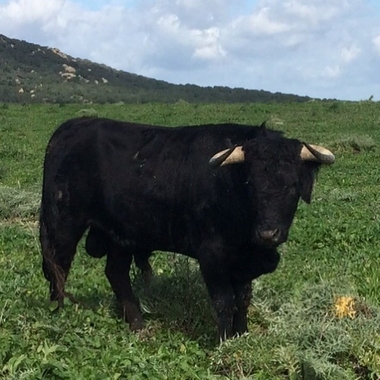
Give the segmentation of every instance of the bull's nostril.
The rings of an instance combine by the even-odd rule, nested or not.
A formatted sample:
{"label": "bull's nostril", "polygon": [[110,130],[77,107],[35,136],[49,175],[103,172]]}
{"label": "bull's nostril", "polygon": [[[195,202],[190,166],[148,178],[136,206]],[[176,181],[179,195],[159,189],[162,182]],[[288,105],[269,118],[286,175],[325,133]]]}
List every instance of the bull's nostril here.
{"label": "bull's nostril", "polygon": [[280,235],[280,231],[279,229],[275,229],[274,231],[273,229],[273,235],[272,239],[273,239],[277,241],[279,239]]}
{"label": "bull's nostril", "polygon": [[280,233],[281,232],[277,229],[273,229],[275,230],[268,230],[260,231],[260,236],[263,240],[268,241],[277,241],[279,237]]}

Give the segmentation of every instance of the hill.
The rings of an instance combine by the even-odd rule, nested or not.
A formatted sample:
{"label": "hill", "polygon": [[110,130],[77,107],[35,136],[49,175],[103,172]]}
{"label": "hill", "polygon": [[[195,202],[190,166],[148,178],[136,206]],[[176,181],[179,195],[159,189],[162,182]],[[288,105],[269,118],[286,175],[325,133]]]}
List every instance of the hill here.
{"label": "hill", "polygon": [[228,103],[243,102],[302,102],[311,98],[289,94],[273,93],[262,90],[250,90],[217,86],[213,87],[202,87],[190,84],[182,85],[177,85],[114,69],[102,64],[94,63],[86,59],[74,58],[55,48],[45,47],[24,41],[9,38],[0,34],[0,65],[2,69],[0,73],[0,102],[29,103],[33,102],[60,103],[115,103],[119,102],[132,103],[161,102],[170,103],[182,100],[193,103],[214,102],[224,102]]}

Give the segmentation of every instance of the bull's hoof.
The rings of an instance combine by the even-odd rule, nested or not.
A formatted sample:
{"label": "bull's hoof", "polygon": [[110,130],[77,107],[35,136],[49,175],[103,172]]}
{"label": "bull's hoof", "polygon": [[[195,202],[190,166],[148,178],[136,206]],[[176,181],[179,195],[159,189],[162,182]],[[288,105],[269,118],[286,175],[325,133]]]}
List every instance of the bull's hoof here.
{"label": "bull's hoof", "polygon": [[246,317],[242,316],[240,316],[240,318],[237,316],[234,317],[233,326],[233,331],[232,329],[233,336],[239,336],[244,334],[248,332],[247,321]]}
{"label": "bull's hoof", "polygon": [[148,268],[150,269],[145,269],[141,271],[141,273],[145,287],[150,287],[152,280],[153,276],[153,272],[151,267]]}
{"label": "bull's hoof", "polygon": [[124,321],[128,323],[131,331],[138,331],[142,329],[144,324],[143,315],[142,317],[141,311],[138,305],[136,304],[130,303],[126,303],[121,309],[122,313],[122,317]]}
{"label": "bull's hoof", "polygon": [[130,328],[130,330],[134,332],[137,332],[143,329],[144,327],[144,323],[142,319],[138,318],[135,319],[135,320],[130,323],[129,322]]}

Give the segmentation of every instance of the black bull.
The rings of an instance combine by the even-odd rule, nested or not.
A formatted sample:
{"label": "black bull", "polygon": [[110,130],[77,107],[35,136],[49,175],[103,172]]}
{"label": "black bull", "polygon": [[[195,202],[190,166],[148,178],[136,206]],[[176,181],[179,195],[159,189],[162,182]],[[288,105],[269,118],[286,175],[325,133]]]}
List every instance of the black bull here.
{"label": "black bull", "polygon": [[247,331],[247,312],[251,297],[251,281],[261,275],[275,270],[279,262],[278,245],[286,241],[299,199],[310,202],[315,175],[321,164],[334,163],[334,155],[325,148],[304,144],[298,140],[285,138],[280,132],[261,127],[230,124],[170,128],[136,124],[96,118],[72,119],[61,125],[52,136],[46,151],[40,221],[40,238],[42,249],[44,275],[50,283],[50,296],[61,308],[65,296],[72,297],[63,289],[79,241],[87,230],[86,250],[93,257],[107,256],[105,273],[122,308],[124,317],[134,331],[143,328],[143,317],[131,287],[129,272],[132,258],[146,277],[150,275],[149,255],[155,250],[178,252],[197,259],[217,317],[218,334],[221,339]]}

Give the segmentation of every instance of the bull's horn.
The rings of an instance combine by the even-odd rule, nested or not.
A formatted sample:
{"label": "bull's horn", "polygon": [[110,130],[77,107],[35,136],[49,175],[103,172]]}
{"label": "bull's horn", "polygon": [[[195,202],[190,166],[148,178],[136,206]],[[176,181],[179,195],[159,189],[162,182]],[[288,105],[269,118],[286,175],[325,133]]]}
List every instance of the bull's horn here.
{"label": "bull's horn", "polygon": [[300,156],[302,160],[307,161],[314,161],[329,165],[334,163],[335,161],[335,157],[333,153],[327,149],[321,146],[316,145],[312,145],[304,143],[301,150]]}
{"label": "bull's horn", "polygon": [[214,167],[218,166],[222,166],[230,164],[240,163],[244,162],[245,158],[244,152],[242,146],[235,146],[235,147],[228,149],[226,149],[217,153],[210,159],[209,164]]}

